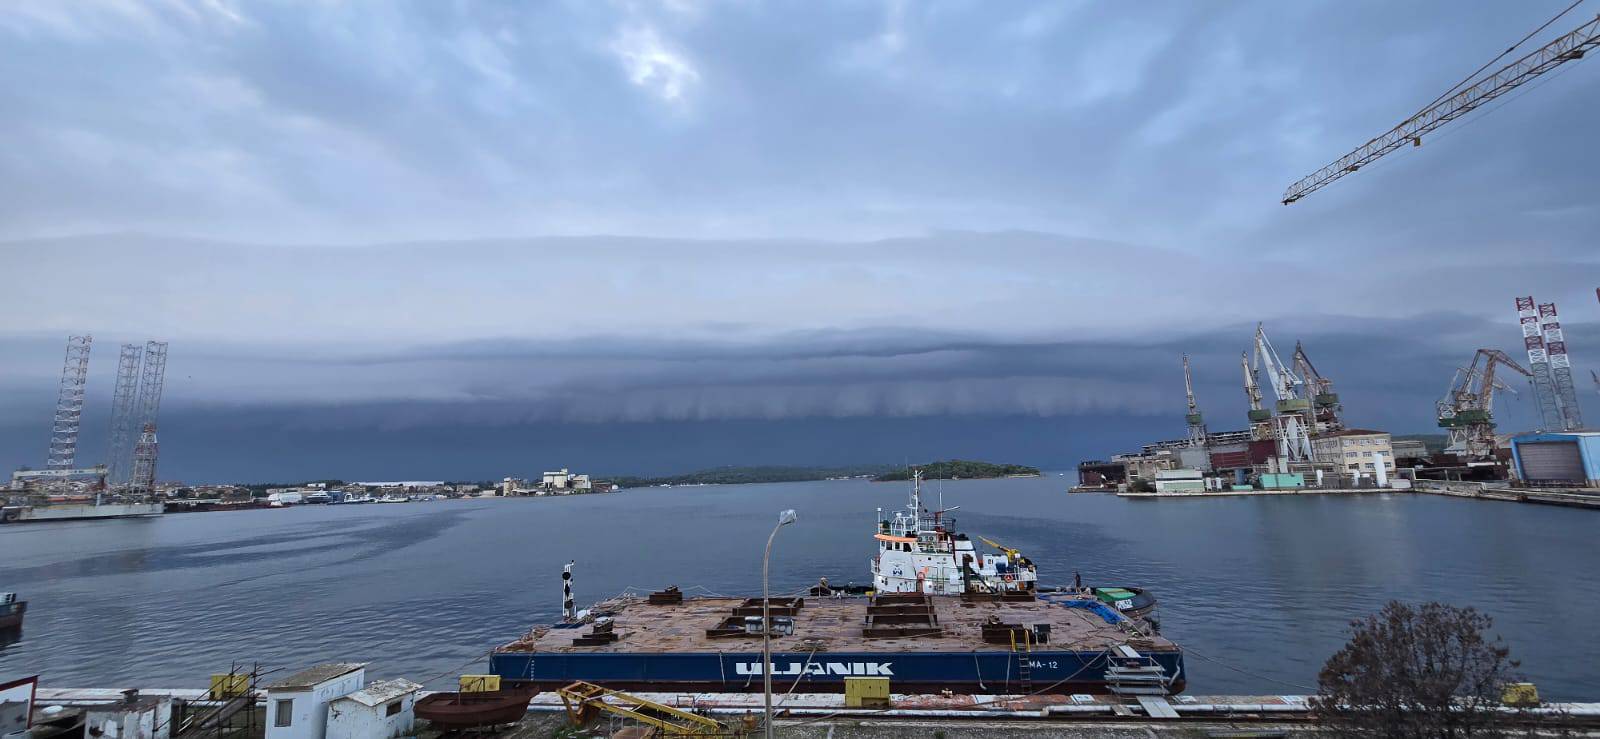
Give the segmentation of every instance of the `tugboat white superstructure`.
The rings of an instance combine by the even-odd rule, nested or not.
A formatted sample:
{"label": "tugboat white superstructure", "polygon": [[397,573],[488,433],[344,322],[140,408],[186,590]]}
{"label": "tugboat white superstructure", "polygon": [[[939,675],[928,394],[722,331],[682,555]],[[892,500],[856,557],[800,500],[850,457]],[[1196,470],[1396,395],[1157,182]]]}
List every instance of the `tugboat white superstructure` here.
{"label": "tugboat white superstructure", "polygon": [[990,543],[1002,552],[998,555],[981,553],[967,536],[954,531],[954,519],[946,515],[960,506],[930,512],[921,505],[921,471],[913,471],[913,482],[908,508],[885,518],[880,508],[877,534],[878,551],[871,563],[874,587],[879,593],[914,593],[958,595],[968,593],[1032,593],[1037,587],[1037,572],[1032,562],[1015,550]]}

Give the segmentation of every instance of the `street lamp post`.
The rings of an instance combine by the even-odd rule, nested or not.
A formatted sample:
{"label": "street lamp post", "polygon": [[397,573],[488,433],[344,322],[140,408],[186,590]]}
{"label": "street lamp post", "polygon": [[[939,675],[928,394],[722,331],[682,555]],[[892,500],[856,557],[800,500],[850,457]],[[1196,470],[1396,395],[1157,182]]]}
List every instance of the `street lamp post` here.
{"label": "street lamp post", "polygon": [[769,536],[763,559],[762,573],[763,587],[762,614],[762,666],[765,714],[765,739],[772,739],[774,735],[773,727],[770,632],[771,625],[770,616],[769,570],[770,557],[775,536],[783,526],[794,523],[797,519],[797,512],[791,508],[781,512],[777,524]]}

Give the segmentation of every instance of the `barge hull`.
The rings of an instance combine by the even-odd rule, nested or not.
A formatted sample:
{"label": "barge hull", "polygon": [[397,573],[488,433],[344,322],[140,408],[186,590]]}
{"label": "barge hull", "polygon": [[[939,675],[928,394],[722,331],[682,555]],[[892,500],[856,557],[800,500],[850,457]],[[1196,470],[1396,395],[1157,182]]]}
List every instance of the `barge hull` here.
{"label": "barge hull", "polygon": [[[969,694],[1018,694],[1027,693],[1090,694],[1110,692],[1105,673],[1112,661],[1105,651],[1055,651],[1036,649],[1028,657],[1016,652],[775,652],[772,657],[774,690],[810,693],[843,693],[847,676],[888,677],[895,692],[936,693],[945,690]],[[761,684],[761,653],[680,653],[612,652],[566,653],[500,651],[491,655],[490,671],[512,685],[554,690],[580,680],[619,690],[664,690],[684,692],[747,692]],[[1172,679],[1167,691],[1173,695],[1184,690],[1185,676],[1181,651],[1146,652]],[[1023,680],[1020,662],[1029,660],[1028,679]]]}
{"label": "barge hull", "polygon": [[101,505],[85,504],[63,504],[44,506],[29,506],[7,507],[0,516],[0,523],[14,523],[143,517],[162,515],[165,510],[164,503],[106,503]]}

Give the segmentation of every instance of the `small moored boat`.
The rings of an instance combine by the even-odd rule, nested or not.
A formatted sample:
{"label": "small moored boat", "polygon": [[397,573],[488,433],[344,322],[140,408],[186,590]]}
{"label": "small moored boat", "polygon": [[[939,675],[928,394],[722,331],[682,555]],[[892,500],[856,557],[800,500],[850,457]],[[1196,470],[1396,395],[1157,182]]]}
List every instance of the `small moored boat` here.
{"label": "small moored boat", "polygon": [[439,727],[447,729],[463,729],[511,723],[520,720],[527,711],[529,702],[539,691],[527,688],[512,688],[493,691],[433,693],[417,701],[413,709],[416,717],[427,720]]}
{"label": "small moored boat", "polygon": [[18,600],[15,593],[0,593],[0,630],[20,629],[23,623],[23,619],[27,608],[27,602]]}

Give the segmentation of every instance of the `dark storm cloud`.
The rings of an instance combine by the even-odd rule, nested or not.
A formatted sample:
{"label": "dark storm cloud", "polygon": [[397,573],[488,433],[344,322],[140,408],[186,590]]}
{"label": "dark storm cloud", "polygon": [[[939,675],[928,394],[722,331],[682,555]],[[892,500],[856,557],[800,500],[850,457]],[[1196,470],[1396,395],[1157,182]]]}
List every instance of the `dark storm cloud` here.
{"label": "dark storm cloud", "polygon": [[[1429,2],[1128,4],[618,2],[76,3],[25,0],[0,7],[0,240],[9,308],[0,323],[0,428],[47,426],[63,334],[96,333],[89,420],[103,409],[115,343],[152,337],[174,342],[167,407],[197,428],[236,429],[242,436],[196,434],[191,443],[228,446],[295,428],[351,444],[374,430],[415,439],[472,428],[792,423],[999,418],[1147,420],[1153,434],[1178,404],[1177,354],[1195,354],[1203,406],[1219,427],[1240,415],[1237,355],[1262,320],[1286,353],[1302,337],[1358,421],[1424,429],[1451,370],[1481,345],[1518,350],[1510,299],[1527,293],[1562,304],[1578,367],[1594,367],[1600,342],[1591,301],[1600,272],[1590,123],[1600,115],[1600,74],[1584,60],[1289,208],[1277,204],[1284,186],[1395,123],[1564,5]],[[20,443],[0,463],[38,462]]]}

